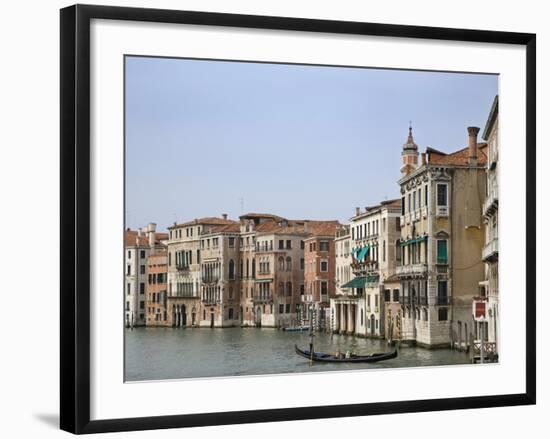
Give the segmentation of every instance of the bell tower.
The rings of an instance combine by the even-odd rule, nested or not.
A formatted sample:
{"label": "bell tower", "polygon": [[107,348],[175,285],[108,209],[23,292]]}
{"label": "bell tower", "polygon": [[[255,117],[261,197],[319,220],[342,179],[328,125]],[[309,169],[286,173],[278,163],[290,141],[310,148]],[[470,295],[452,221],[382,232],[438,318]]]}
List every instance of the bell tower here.
{"label": "bell tower", "polygon": [[402,155],[402,164],[401,171],[402,177],[407,175],[414,171],[418,166],[418,146],[414,142],[412,131],[412,126],[410,123],[408,137],[406,142],[403,146]]}

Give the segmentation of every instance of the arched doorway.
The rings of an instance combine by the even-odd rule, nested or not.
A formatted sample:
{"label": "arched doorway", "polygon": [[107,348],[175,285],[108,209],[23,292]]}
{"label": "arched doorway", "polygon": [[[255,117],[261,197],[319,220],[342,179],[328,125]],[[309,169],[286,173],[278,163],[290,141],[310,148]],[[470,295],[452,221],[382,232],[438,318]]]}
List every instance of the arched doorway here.
{"label": "arched doorway", "polygon": [[182,319],[181,324],[182,327],[185,327],[187,324],[187,317],[186,306],[184,305],[182,305],[181,312]]}
{"label": "arched doorway", "polygon": [[244,320],[243,312],[243,308],[241,305],[239,311],[240,323],[243,324],[243,318]]}
{"label": "arched doorway", "polygon": [[262,312],[261,307],[258,306],[256,309],[255,318],[255,325],[259,327],[261,326],[261,318]]}
{"label": "arched doorway", "polygon": [[212,307],[210,315],[210,328],[214,328],[214,321],[215,319],[214,314],[214,310]]}
{"label": "arched doorway", "polygon": [[371,314],[370,321],[371,335],[374,336],[375,334],[375,320],[376,322],[375,315],[373,314]]}

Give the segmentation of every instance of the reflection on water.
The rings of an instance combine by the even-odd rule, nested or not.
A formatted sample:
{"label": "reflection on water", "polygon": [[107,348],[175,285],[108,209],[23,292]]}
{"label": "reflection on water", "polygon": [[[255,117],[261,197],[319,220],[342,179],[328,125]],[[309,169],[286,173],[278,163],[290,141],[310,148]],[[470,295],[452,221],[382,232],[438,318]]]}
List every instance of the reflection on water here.
{"label": "reflection on water", "polygon": [[[434,350],[412,347],[402,347],[397,358],[377,363],[348,364],[315,363],[311,366],[309,361],[295,354],[294,344],[307,349],[309,342],[309,333],[294,333],[265,328],[187,329],[163,328],[137,328],[133,330],[125,329],[125,380],[131,381],[228,376],[363,369],[465,364],[469,363],[469,355],[446,349]],[[334,353],[339,349],[343,352],[350,350],[358,354],[387,351],[389,348],[384,341],[346,336],[315,333],[315,351]]]}

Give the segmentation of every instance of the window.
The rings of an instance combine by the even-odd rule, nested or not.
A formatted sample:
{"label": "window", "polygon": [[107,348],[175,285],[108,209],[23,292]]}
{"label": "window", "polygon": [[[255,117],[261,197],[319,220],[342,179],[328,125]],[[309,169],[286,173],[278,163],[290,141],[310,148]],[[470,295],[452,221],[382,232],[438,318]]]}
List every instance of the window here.
{"label": "window", "polygon": [[229,262],[229,278],[230,280],[234,280],[235,278],[235,264],[233,260],[231,259]]}
{"label": "window", "polygon": [[285,307],[285,311],[286,313],[290,313],[290,304],[286,304]]}
{"label": "window", "polygon": [[198,250],[196,251],[197,259],[197,264],[200,264],[201,260],[200,259],[200,250]]}
{"label": "window", "polygon": [[437,184],[437,205],[440,206],[447,206],[447,184]]}
{"label": "window", "polygon": [[393,301],[395,302],[399,302],[399,289],[394,289],[393,292]]}
{"label": "window", "polygon": [[412,206],[413,204],[413,210],[417,209],[416,208],[416,191],[415,191],[412,193],[413,197],[413,201]]}
{"label": "window", "polygon": [[140,265],[140,274],[145,274],[146,270],[145,269],[145,265]]}
{"label": "window", "polygon": [[300,242],[300,249],[304,250],[303,249],[305,248],[304,243],[304,242],[302,239]]}
{"label": "window", "polygon": [[127,253],[129,255],[127,256],[129,260],[130,258],[131,260],[131,252],[129,249]]}
{"label": "window", "polygon": [[286,260],[286,271],[291,271],[292,269],[292,259],[289,257],[287,257]]}
{"label": "window", "polygon": [[363,309],[361,309],[360,320],[361,323],[360,324],[362,327],[364,324],[364,313]]}
{"label": "window", "polygon": [[448,263],[447,250],[447,240],[443,239],[444,240],[438,239],[437,242],[437,263],[446,264]]}
{"label": "window", "polygon": [[279,257],[278,259],[279,271],[284,271],[284,259],[283,257]]}
{"label": "window", "polygon": [[145,308],[145,301],[140,301],[140,305],[139,306],[140,310],[146,309]]}
{"label": "window", "polygon": [[440,305],[447,305],[448,303],[448,284],[446,280],[441,280],[439,281],[438,282],[438,289],[437,304]]}
{"label": "window", "polygon": [[279,304],[279,314],[283,314],[284,312],[284,304]]}
{"label": "window", "polygon": [[229,320],[233,319],[233,315],[234,313],[233,308],[229,308],[228,313],[228,319],[231,319]]}
{"label": "window", "polygon": [[320,264],[320,271],[323,272],[328,272],[328,261],[326,260],[322,260]]}
{"label": "window", "polygon": [[405,215],[405,197],[401,197],[401,214],[402,216]]}
{"label": "window", "polygon": [[292,249],[291,240],[286,240],[286,249],[291,249],[291,247]]}
{"label": "window", "polygon": [[131,285],[129,282],[127,285],[127,295],[130,295],[131,293]]}
{"label": "window", "polygon": [[139,294],[144,294],[145,292],[145,283],[141,282],[143,283],[140,283],[139,292]]}
{"label": "window", "polygon": [[410,214],[411,210],[411,195],[409,192],[408,197],[408,203],[407,210]]}
{"label": "window", "polygon": [[383,256],[382,261],[385,262],[386,258],[386,244],[384,240],[383,243]]}
{"label": "window", "polygon": [[300,287],[300,294],[302,297],[305,293],[305,288],[304,284],[301,284]]}
{"label": "window", "polygon": [[300,269],[303,271],[305,268],[305,262],[304,258],[301,258],[300,261]]}
{"label": "window", "polygon": [[284,240],[279,240],[278,243],[278,248],[280,249],[284,249]]}
{"label": "window", "polygon": [[235,246],[235,238],[233,237],[229,237],[228,240],[228,244],[230,248],[234,248]]}
{"label": "window", "polygon": [[321,281],[320,286],[321,284],[321,295],[327,295],[328,293],[328,282],[326,281]]}
{"label": "window", "polygon": [[126,311],[130,311],[130,303],[128,300],[126,303]]}
{"label": "window", "polygon": [[440,308],[438,311],[438,320],[441,321],[447,321],[448,317],[447,308]]}
{"label": "window", "polygon": [[391,300],[391,290],[384,290],[384,301],[386,302],[390,302]]}
{"label": "window", "polygon": [[140,257],[141,259],[145,258],[145,250],[141,250],[140,253]]}
{"label": "window", "polygon": [[329,242],[327,241],[320,241],[320,251],[327,252],[329,251]]}
{"label": "window", "polygon": [[131,275],[131,266],[129,265],[127,265],[127,275]]}
{"label": "window", "polygon": [[292,296],[292,284],[291,282],[287,282],[286,285],[286,295],[288,296]]}

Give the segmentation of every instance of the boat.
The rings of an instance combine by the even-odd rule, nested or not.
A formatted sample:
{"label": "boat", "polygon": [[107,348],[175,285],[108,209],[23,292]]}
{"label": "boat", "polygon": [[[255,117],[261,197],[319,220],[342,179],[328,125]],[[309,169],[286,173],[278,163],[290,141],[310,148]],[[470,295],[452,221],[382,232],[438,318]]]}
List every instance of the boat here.
{"label": "boat", "polygon": [[310,327],[308,326],[302,326],[298,327],[291,327],[283,328],[282,327],[283,331],[290,332],[302,332],[309,331]]}
{"label": "boat", "polygon": [[367,355],[363,355],[351,354],[347,359],[343,355],[341,359],[334,355],[316,352],[311,353],[307,350],[302,350],[295,344],[295,350],[297,354],[312,361],[321,362],[353,363],[365,363],[381,361],[391,359],[397,357],[397,350],[391,352],[375,353]]}

